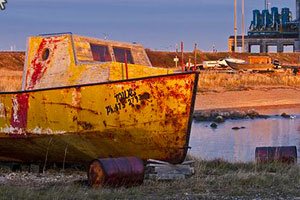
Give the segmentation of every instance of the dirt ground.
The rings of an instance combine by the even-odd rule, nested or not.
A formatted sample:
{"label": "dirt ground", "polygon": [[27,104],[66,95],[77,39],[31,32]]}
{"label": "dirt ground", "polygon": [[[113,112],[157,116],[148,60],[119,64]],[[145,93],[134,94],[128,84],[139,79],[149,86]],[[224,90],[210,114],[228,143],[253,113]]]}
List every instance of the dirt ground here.
{"label": "dirt ground", "polygon": [[195,110],[227,109],[249,108],[272,107],[300,107],[300,87],[258,87],[247,90],[237,91],[218,91],[201,93],[197,93],[196,103],[195,106]]}

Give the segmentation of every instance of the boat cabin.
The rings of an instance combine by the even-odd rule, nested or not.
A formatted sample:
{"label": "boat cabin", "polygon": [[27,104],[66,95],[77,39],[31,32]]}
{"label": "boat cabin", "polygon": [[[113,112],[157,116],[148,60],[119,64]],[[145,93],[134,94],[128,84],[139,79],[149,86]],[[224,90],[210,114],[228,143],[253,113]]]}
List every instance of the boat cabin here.
{"label": "boat cabin", "polygon": [[34,37],[30,37],[27,42],[26,60],[25,63],[22,90],[27,90],[75,85],[120,80],[135,78],[165,74],[169,73],[170,70],[161,68],[153,68],[142,45],[138,44],[118,42],[74,35],[71,33],[64,33],[62,34],[51,34],[41,35]]}

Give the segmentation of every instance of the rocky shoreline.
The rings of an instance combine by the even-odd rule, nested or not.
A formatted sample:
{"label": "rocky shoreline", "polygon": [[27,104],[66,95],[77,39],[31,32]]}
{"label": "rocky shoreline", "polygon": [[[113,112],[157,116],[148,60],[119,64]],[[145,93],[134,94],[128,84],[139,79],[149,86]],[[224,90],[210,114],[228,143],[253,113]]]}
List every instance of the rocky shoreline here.
{"label": "rocky shoreline", "polygon": [[[205,111],[199,110],[195,110],[193,115],[193,119],[198,122],[209,122],[222,123],[226,121],[227,120],[232,120],[251,119],[267,119],[273,116],[269,115],[263,115],[259,113],[256,110],[252,109],[251,110],[241,111],[233,110],[229,111],[219,110],[208,110],[210,111],[204,110]],[[281,117],[287,119],[292,119],[296,117],[285,113],[280,114],[282,115],[275,115],[275,117]]]}
{"label": "rocky shoreline", "polygon": [[262,115],[260,114],[256,111],[255,110],[239,111],[233,110],[235,111],[224,111],[216,110],[206,111],[202,111],[196,110],[195,112],[194,110],[193,118],[195,121],[204,122],[211,122],[222,123],[229,119],[233,120],[248,119],[253,119],[262,118],[266,119],[270,117],[271,116],[266,115]]}

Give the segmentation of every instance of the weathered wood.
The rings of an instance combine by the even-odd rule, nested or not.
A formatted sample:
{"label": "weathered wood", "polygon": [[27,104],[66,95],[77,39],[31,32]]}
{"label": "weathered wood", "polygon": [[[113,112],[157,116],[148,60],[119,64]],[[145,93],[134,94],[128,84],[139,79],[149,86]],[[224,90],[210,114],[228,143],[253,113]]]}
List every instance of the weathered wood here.
{"label": "weathered wood", "polygon": [[157,180],[181,180],[186,178],[187,177],[183,174],[149,174],[148,177],[148,179]]}
{"label": "weathered wood", "polygon": [[[1,145],[0,160],[9,158],[15,161],[44,163],[48,147],[47,163],[57,162],[76,163],[89,163],[91,159],[98,158],[136,156],[144,160],[151,158],[167,161],[171,163],[180,163],[185,159],[188,143],[191,112],[195,96],[197,82],[195,73],[187,73],[185,74],[178,74],[109,83],[78,86],[63,88],[35,91],[28,91],[21,93],[9,93],[0,95],[0,135],[2,139]],[[68,144],[67,154],[64,153]],[[53,138],[50,145],[49,138]],[[169,116],[169,112],[174,113]]]}
{"label": "weathered wood", "polygon": [[[142,45],[125,43],[98,39],[66,34],[66,35],[30,37],[28,41],[28,49],[24,72],[22,90],[27,90],[74,85],[112,81],[117,80],[123,80],[121,72],[122,70],[122,62],[118,61],[114,52],[114,48],[119,48],[128,50],[131,54],[133,61],[128,67],[129,78],[138,78],[148,76],[152,76],[171,73],[175,73],[171,70],[152,67],[151,63],[148,58]],[[94,60],[92,52],[91,45],[95,45],[106,46],[111,59],[104,62]]]}
{"label": "weathered wood", "polygon": [[103,45],[108,47],[109,52],[110,56],[112,59],[112,61],[116,61],[113,50],[114,47],[123,48],[129,49],[131,52],[134,59],[134,63],[140,65],[148,66],[152,66],[148,58],[142,45],[129,43],[119,42],[107,40],[103,40],[95,38],[84,37],[75,35],[73,35],[73,36],[75,47],[76,54],[79,62],[93,62],[93,58],[91,49],[90,48],[90,44]]}
{"label": "weathered wood", "polygon": [[189,165],[195,163],[195,161],[193,160],[189,161],[186,161],[181,164],[183,165]]}
{"label": "weathered wood", "polygon": [[194,174],[194,168],[188,167],[190,168],[177,168],[173,167],[175,168],[161,167],[156,167],[155,170],[156,173],[161,174],[183,174],[187,176],[190,176]]}
{"label": "weathered wood", "polygon": [[[174,163],[181,163],[185,158],[189,141],[190,129],[192,121],[191,114],[193,110],[197,88],[198,73],[175,73],[168,69],[138,65],[133,55],[128,66],[128,76],[130,80],[124,80],[123,57],[123,52],[130,54],[129,48],[115,49],[116,62],[112,62],[106,58],[108,52],[106,47],[102,48],[100,43],[93,39],[89,42],[82,37],[77,37],[90,44],[77,46],[74,35],[68,34],[54,34],[31,37],[28,41],[27,56],[25,64],[23,90],[27,91],[3,93],[0,96],[0,131],[1,143],[0,160],[7,161],[11,160],[28,163],[32,162],[48,164],[55,162],[74,163],[88,163],[91,159],[98,158],[136,156],[145,161],[150,158],[154,158]],[[83,51],[82,56],[86,53],[83,48],[92,52],[93,62],[80,62],[79,51]],[[91,58],[91,54],[87,54],[87,60]]]}
{"label": "weathered wood", "polygon": [[153,159],[149,159],[148,158],[147,163],[152,163],[150,162],[156,163],[163,164],[167,165],[171,163],[166,162]]}
{"label": "weathered wood", "polygon": [[157,160],[149,159],[146,168],[148,172],[145,177],[149,179],[160,180],[173,180],[184,179],[193,175],[195,172],[194,168],[189,165],[193,163],[195,161],[188,161],[181,164],[175,165],[162,161]]}

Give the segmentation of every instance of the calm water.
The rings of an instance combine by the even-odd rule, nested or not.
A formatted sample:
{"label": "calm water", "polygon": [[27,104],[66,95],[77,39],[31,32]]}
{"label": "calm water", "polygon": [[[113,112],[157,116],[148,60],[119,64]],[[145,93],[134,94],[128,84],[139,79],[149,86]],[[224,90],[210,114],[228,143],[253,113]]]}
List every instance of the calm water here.
{"label": "calm water", "polygon": [[[273,115],[270,119],[242,120],[229,120],[224,123],[219,125],[217,129],[212,129],[210,126],[211,122],[194,122],[192,128],[192,132],[190,140],[190,145],[192,148],[189,153],[192,155],[202,159],[209,160],[219,158],[232,162],[250,162],[255,160],[255,147],[272,146],[297,146],[298,152],[298,161],[299,163],[300,145],[300,109],[292,109],[270,109],[260,110],[259,112],[263,114],[271,114]],[[275,115],[285,112],[294,115],[296,119],[284,119]],[[245,129],[236,130],[232,130],[233,127],[241,127],[245,127]]]}

